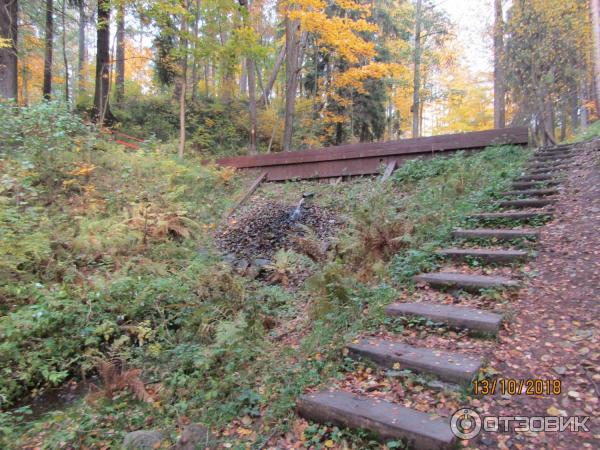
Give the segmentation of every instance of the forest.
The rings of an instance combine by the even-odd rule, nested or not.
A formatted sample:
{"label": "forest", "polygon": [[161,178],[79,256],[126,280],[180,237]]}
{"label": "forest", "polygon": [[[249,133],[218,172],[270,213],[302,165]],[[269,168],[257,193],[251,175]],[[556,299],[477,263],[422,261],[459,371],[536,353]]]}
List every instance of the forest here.
{"label": "forest", "polygon": [[[439,252],[456,241],[456,231],[475,226],[477,213],[497,228],[552,227],[553,202],[570,203],[580,219],[594,221],[598,196],[575,197],[598,185],[597,145],[600,131],[600,0],[0,0],[0,448],[13,449],[410,449],[410,440],[382,437],[365,428],[308,420],[298,413],[299,398],[330,385],[445,420],[467,403],[485,409],[506,405],[506,399],[479,397],[464,386],[451,386],[396,363],[385,368],[354,358],[348,347],[365,337],[399,337],[410,344],[486,355],[475,379],[482,382],[497,377],[501,368],[494,355],[509,355],[523,371],[533,367],[526,345],[550,352],[536,362],[568,375],[563,384],[586,382],[587,389],[573,385],[542,411],[553,416],[597,413],[594,386],[600,379],[593,305],[580,312],[575,302],[559,314],[571,325],[540,322],[546,308],[536,302],[523,326],[518,292],[491,287],[480,291],[423,289],[414,277],[450,267]],[[280,157],[348,144],[363,144],[515,127],[528,128],[530,145],[501,145],[470,149],[456,148],[440,157],[409,158],[382,175],[263,183],[264,175],[218,164],[223,157]],[[505,317],[498,336],[480,335],[424,317],[391,317],[386,311],[391,303],[415,298],[451,305],[460,303],[489,309]],[[509,240],[507,252],[519,262],[489,266],[470,256],[454,266],[480,276],[514,276],[526,284],[544,270],[530,264],[538,250],[527,236]],[[586,246],[575,259],[591,270],[599,267],[592,226],[558,222],[570,235],[561,237],[551,255],[564,258],[566,245]],[[532,434],[526,448],[554,448],[563,434]],[[509,194],[518,206],[533,201],[541,208],[504,212],[497,202]],[[580,180],[580,185],[562,187],[547,171]],[[595,362],[555,362],[550,350]],[[486,239],[456,243],[467,253]],[[553,341],[564,328],[577,333],[558,344]],[[493,238],[486,249],[502,252],[503,239]],[[522,336],[531,323],[531,331],[553,335]],[[597,445],[598,439],[584,435],[586,445]],[[560,259],[545,268],[568,266]],[[497,437],[501,447],[512,434]]]}
{"label": "forest", "polygon": [[20,105],[36,104],[41,98],[64,102],[66,107],[97,123],[115,125],[142,139],[178,140],[178,153],[201,154],[286,151],[355,142],[368,142],[517,125],[531,126],[540,142],[555,141],[594,120],[598,107],[598,45],[591,30],[599,27],[590,9],[597,8],[596,1],[523,1],[505,6],[501,0],[494,1],[489,36],[478,37],[489,40],[492,70],[471,68],[463,56],[470,51],[457,38],[456,27],[446,10],[430,1],[353,2],[295,1],[266,2],[200,1],[50,1],[42,9],[37,2],[4,1],[2,11],[1,86],[2,98],[16,99]]}

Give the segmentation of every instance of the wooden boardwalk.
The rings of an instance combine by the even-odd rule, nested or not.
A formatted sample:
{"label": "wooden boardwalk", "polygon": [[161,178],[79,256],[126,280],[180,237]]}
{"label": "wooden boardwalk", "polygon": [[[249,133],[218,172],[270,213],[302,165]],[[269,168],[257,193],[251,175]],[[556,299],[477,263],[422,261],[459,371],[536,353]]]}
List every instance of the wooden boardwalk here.
{"label": "wooden boardwalk", "polygon": [[302,151],[223,158],[216,161],[218,165],[242,169],[255,169],[268,172],[266,181],[279,181],[297,179],[328,178],[334,177],[379,174],[391,163],[395,162],[397,167],[409,159],[426,158],[445,153],[450,153],[462,150],[470,151],[479,150],[491,145],[511,144],[516,145],[528,145],[528,128],[508,128],[503,129],[392,141],[344,145],[333,147]]}

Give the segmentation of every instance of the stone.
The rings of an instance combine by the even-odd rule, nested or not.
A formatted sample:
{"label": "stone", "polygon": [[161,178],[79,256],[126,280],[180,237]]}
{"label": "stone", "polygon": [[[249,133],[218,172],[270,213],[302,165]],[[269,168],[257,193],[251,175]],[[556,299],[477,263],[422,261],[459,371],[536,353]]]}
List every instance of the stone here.
{"label": "stone", "polygon": [[138,430],[126,434],[123,441],[123,448],[126,450],[153,450],[159,447],[161,443],[165,438],[165,436],[163,432],[156,430]]}
{"label": "stone", "polygon": [[323,391],[302,396],[299,401],[297,407],[299,414],[306,419],[325,424],[330,423],[338,426],[356,429],[366,429],[378,436],[381,441],[398,440],[404,440],[408,442],[410,448],[417,450],[447,450],[455,448],[457,440],[451,431],[448,419],[434,418],[428,414],[401,406],[387,401],[358,396],[342,391]]}
{"label": "stone", "polygon": [[415,282],[419,282],[426,283],[435,288],[450,288],[450,287],[462,289],[466,291],[478,291],[484,289],[497,288],[495,289],[514,288],[519,286],[519,282],[503,277],[495,276],[475,275],[456,273],[439,272],[441,273],[430,273],[418,275],[413,278]]}
{"label": "stone", "polygon": [[497,204],[504,208],[539,208],[554,204],[556,203],[555,200],[529,198],[525,199],[520,199],[503,201],[499,201]]}
{"label": "stone", "polygon": [[438,251],[437,254],[445,258],[463,261],[471,258],[480,260],[488,263],[505,264],[525,260],[528,256],[526,252],[518,250],[501,250],[479,249],[461,249],[451,248]]}
{"label": "stone", "polygon": [[436,375],[440,380],[465,385],[472,381],[481,366],[481,359],[477,357],[439,350],[411,346],[403,343],[377,338],[364,338],[355,343],[348,345],[349,354],[354,357],[365,358],[381,366],[392,369],[398,367],[416,372]]}
{"label": "stone", "polygon": [[174,446],[174,450],[202,450],[208,448],[216,448],[217,443],[215,438],[206,427],[200,424],[189,424],[183,430],[180,439]]}
{"label": "stone", "polygon": [[396,303],[389,305],[386,309],[386,315],[391,316],[414,316],[423,317],[435,322],[444,323],[457,328],[465,328],[480,332],[496,334],[499,329],[502,319],[501,315],[469,307],[427,303]]}
{"label": "stone", "polygon": [[506,196],[539,196],[537,197],[557,195],[560,192],[556,189],[529,189],[527,190],[516,190],[501,192],[501,195]]}

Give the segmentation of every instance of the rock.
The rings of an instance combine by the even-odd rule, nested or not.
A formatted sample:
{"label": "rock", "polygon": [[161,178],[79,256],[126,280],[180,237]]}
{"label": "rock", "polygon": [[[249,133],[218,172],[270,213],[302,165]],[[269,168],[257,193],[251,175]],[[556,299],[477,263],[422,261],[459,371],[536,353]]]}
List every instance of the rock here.
{"label": "rock", "polygon": [[250,264],[247,259],[242,258],[234,263],[234,267],[236,271],[237,272],[241,274],[245,274],[248,269],[250,265]]}
{"label": "rock", "polygon": [[231,264],[236,260],[236,258],[235,254],[231,253],[228,253],[223,256],[223,260],[228,263]]}
{"label": "rock", "polygon": [[152,450],[158,448],[163,440],[165,439],[165,435],[161,431],[155,430],[139,430],[133,432],[127,433],[124,438],[123,445],[124,449],[129,450]]}
{"label": "rock", "polygon": [[271,261],[267,259],[263,258],[257,258],[253,260],[253,265],[257,267],[258,269],[262,270],[267,266],[271,264]]}
{"label": "rock", "polygon": [[175,450],[201,450],[207,448],[216,448],[216,441],[214,437],[207,428],[200,424],[190,424],[184,428],[180,438],[174,447]]}

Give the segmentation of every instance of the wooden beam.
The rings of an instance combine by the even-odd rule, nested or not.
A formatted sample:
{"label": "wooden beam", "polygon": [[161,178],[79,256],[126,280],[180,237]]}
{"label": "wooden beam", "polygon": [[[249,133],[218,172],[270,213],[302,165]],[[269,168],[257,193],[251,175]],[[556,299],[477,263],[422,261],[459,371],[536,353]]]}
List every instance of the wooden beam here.
{"label": "wooden beam", "polygon": [[391,160],[387,165],[385,170],[380,179],[380,182],[384,182],[391,176],[397,165],[397,161],[395,160]]}
{"label": "wooden beam", "polygon": [[267,177],[268,171],[263,171],[255,180],[252,184],[249,189],[244,195],[227,214],[225,218],[229,218],[235,211],[240,208],[244,202],[253,194],[260,185]]}

